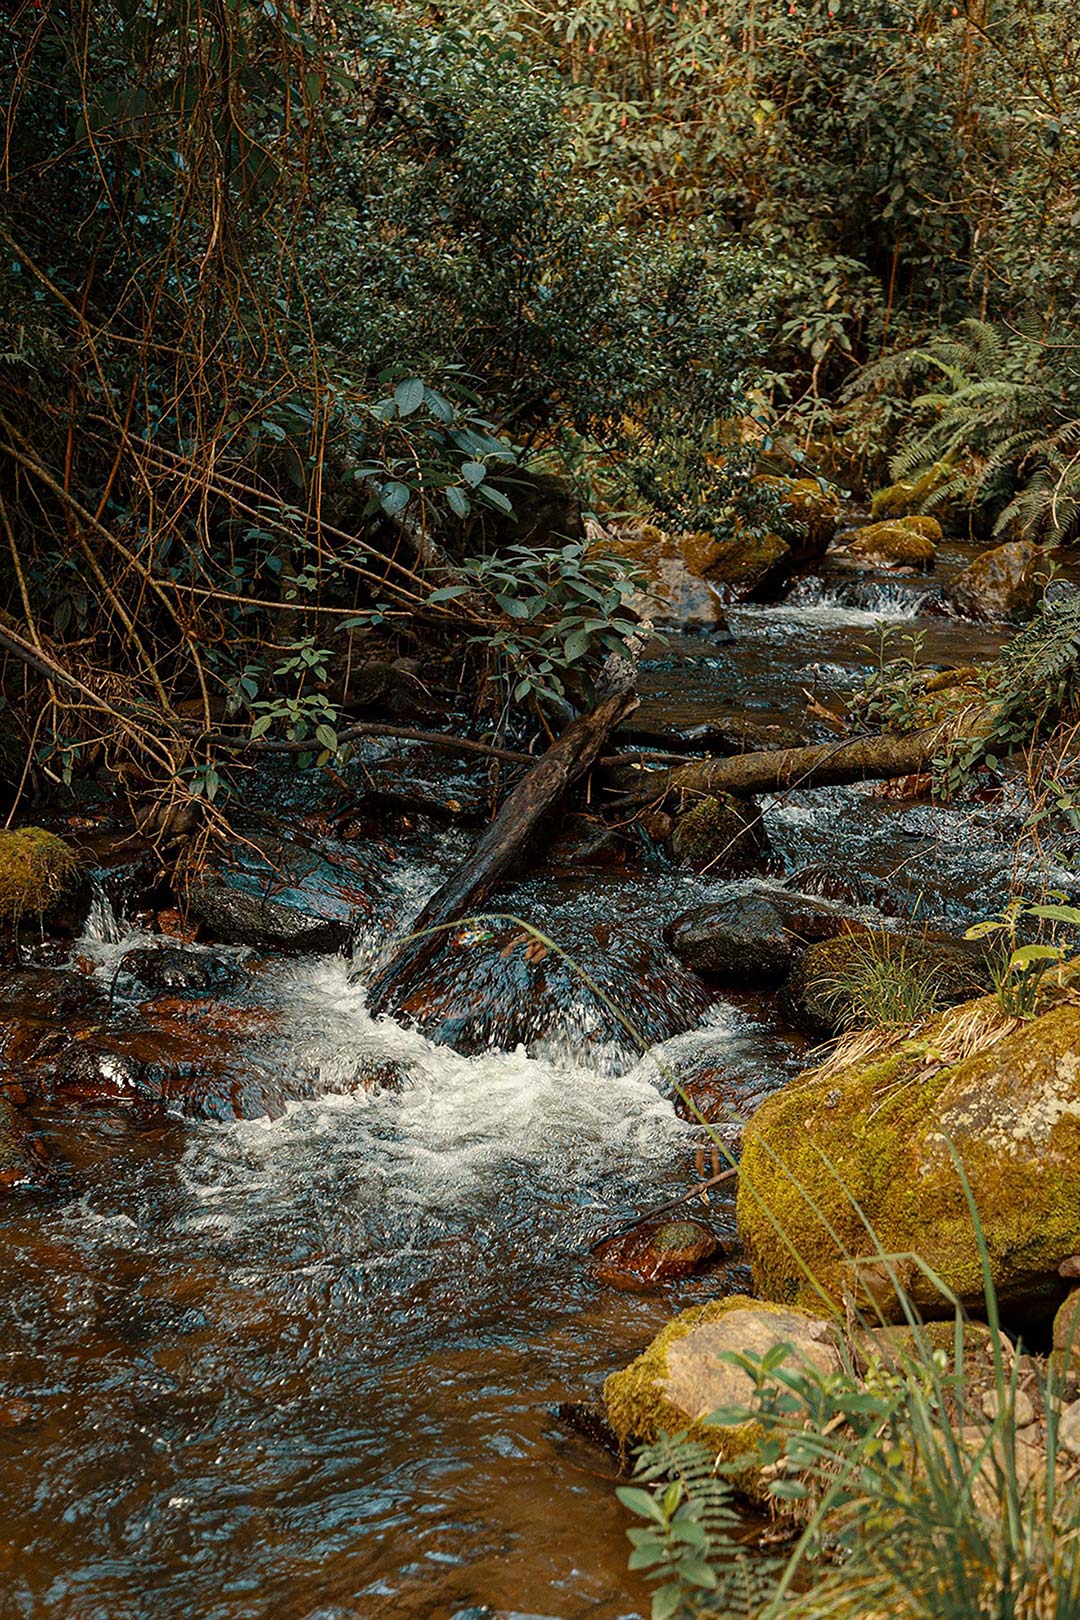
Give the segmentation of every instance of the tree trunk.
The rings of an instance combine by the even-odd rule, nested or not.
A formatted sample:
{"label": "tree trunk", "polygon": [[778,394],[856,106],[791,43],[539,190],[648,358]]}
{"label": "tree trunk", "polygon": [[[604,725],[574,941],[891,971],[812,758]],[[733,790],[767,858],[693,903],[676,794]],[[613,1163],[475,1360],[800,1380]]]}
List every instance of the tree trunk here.
{"label": "tree trunk", "polygon": [[476,912],[513,864],[542,818],[594,761],[611,731],[637,703],[632,693],[621,692],[603,699],[595,710],[572,721],[558,739],[518,783],[472,851],[431,898],[415,922],[409,937],[381,970],[369,990],[368,1005],[373,1012],[387,1011],[397,988],[407,978],[414,981],[417,972],[443,945],[446,925]]}
{"label": "tree trunk", "polygon": [[[948,735],[946,727],[936,726],[905,735],[888,733],[839,742],[707,759],[663,771],[634,773],[634,781],[620,803],[644,804],[681,792],[710,795],[727,793],[744,796],[796,788],[810,788],[908,776],[927,770]],[[618,785],[627,786],[627,774],[623,774]]]}

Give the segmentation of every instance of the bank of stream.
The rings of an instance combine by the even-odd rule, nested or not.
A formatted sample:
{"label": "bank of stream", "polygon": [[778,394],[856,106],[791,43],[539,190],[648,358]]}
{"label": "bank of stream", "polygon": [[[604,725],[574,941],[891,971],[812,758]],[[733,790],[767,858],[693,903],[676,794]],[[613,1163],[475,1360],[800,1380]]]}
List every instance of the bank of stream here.
{"label": "bank of stream", "polygon": [[[178,1090],[151,1103],[139,1093],[74,1109],[62,1096],[33,1102],[33,1125],[54,1166],[41,1191],[6,1199],[0,1214],[4,1391],[0,1408],[0,1616],[44,1620],[442,1620],[479,1609],[573,1620],[631,1620],[648,1612],[645,1589],[626,1569],[625,1517],[612,1494],[617,1463],[559,1417],[560,1403],[585,1400],[680,1307],[744,1285],[728,1198],[695,1208],[723,1245],[707,1270],[670,1286],[628,1291],[601,1282],[587,1249],[618,1223],[685,1190],[700,1172],[700,1130],[677,1114],[663,1070],[711,1076],[747,1106],[798,1071],[806,1046],[768,995],[701,990],[709,1009],[651,1055],[634,1056],[582,983],[541,1046],[515,1044],[532,1033],[529,1007],[501,1007],[487,1050],[466,1056],[364,1008],[364,967],[383,935],[372,929],[352,971],[342,956],[198,943],[221,985],[173,1019],[229,1046],[226,1063],[200,1067],[197,1106]],[[620,942],[652,942],[689,906],[811,872],[818,891],[839,884],[866,910],[954,929],[997,908],[1014,875],[1022,791],[1008,776],[987,800],[902,802],[872,786],[788,792],[761,802],[769,846],[756,871],[734,878],[679,870],[642,836],[609,858],[555,846],[497,905],[572,947],[584,938],[619,962]],[[944,546],[935,576],[847,578],[809,570],[778,604],[738,607],[648,648],[627,742],[700,749],[719,711],[827,737],[806,715],[807,691],[825,705],[864,679],[880,621],[922,638],[922,659],[952,664],[987,662],[1009,632],[941,616],[936,593],[972,548]],[[145,921],[102,893],[83,934],[59,963],[25,969],[4,1015],[71,1026],[74,1014],[49,1001],[51,983],[97,989],[84,1029],[135,1019],[147,993],[119,964],[149,938]],[[451,827],[380,858],[381,916],[399,934],[466,840]],[[613,976],[631,1019],[650,1009],[650,958]],[[453,942],[465,959],[484,927]],[[370,759],[403,752],[380,742]]]}

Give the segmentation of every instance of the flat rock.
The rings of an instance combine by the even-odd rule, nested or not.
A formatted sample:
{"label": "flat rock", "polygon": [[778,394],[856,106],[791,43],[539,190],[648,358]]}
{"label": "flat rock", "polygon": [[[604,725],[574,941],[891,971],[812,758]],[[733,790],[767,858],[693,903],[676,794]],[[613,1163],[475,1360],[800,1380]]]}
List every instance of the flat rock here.
{"label": "flat rock", "polygon": [[738,895],[683,913],[666,931],[673,950],[683,964],[698,973],[707,974],[726,984],[750,988],[771,988],[781,983],[790,971],[795,949],[780,914],[768,900],[756,895]]}

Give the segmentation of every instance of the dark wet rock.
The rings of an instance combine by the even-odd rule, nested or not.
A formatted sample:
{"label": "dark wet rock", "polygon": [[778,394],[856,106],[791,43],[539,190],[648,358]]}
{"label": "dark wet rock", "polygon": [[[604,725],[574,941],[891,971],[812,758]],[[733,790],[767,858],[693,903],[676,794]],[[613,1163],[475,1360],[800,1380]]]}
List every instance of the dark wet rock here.
{"label": "dark wet rock", "polygon": [[57,1057],[47,1090],[48,1099],[84,1105],[113,1105],[117,1103],[146,1102],[154,1099],[154,1089],[147,1079],[144,1066],[132,1053],[106,1048],[95,1048],[81,1042],[71,1042]]}
{"label": "dark wet rock", "polygon": [[775,534],[758,535],[745,531],[726,540],[716,542],[702,568],[703,575],[720,590],[723,599],[732,602],[760,599],[777,590],[796,563],[796,555],[786,541]]}
{"label": "dark wet rock", "polygon": [[296,951],[329,952],[348,950],[360,926],[371,920],[386,887],[380,873],[379,852],[326,841],[319,849],[259,835],[237,842],[230,854],[187,879],[187,897],[190,910],[210,935],[225,941]]}
{"label": "dark wet rock", "polygon": [[45,1183],[45,1167],[42,1155],[32,1141],[28,1125],[19,1110],[7,1096],[0,1095],[0,1198],[5,1194],[39,1188]]}
{"label": "dark wet rock", "polygon": [[412,720],[432,715],[436,708],[429,686],[422,680],[419,670],[406,660],[387,661],[371,660],[350,673],[348,686],[342,691],[343,705],[347,712],[361,714],[375,710],[396,720]]}
{"label": "dark wet rock", "polygon": [[658,941],[600,926],[559,926],[556,933],[562,953],[552,951],[510,923],[455,929],[415,985],[406,981],[395,994],[393,1012],[404,1021],[414,1023],[433,1040],[470,1055],[489,1050],[511,1050],[522,1044],[531,1052],[563,1041],[595,1050],[606,1068],[621,1071],[633,1065],[642,1050],[619,1018],[620,1013],[648,1046],[698,1025],[711,1003],[707,990]]}
{"label": "dark wet rock", "polygon": [[207,991],[227,975],[219,965],[211,963],[205,956],[178,946],[162,945],[135,948],[125,953],[119,964],[119,971],[136,979],[148,990],[167,992],[188,991]]}
{"label": "dark wet rock", "polygon": [[825,1035],[834,1035],[850,1025],[860,1009],[841,981],[869,956],[901,961],[919,974],[932,974],[934,998],[939,1005],[955,1004],[976,995],[988,985],[985,951],[979,944],[927,934],[913,935],[851,928],[845,933],[813,945],[797,960],[780,994],[783,1013],[795,1026]]}
{"label": "dark wet rock", "polygon": [[72,1019],[99,1015],[107,1006],[108,994],[101,984],[91,978],[56,967],[16,968],[0,974],[0,1039],[21,1019],[49,1018],[63,1024]]}
{"label": "dark wet rock", "polygon": [[953,580],[948,596],[949,603],[960,616],[978,621],[1024,621],[1032,616],[1036,599],[1038,565],[1041,555],[1039,548],[1029,541],[1020,540],[1005,543],[982,553]]}
{"label": "dark wet rock", "polygon": [[850,914],[856,905],[845,897],[839,902],[831,903],[826,899],[785,887],[769,890],[767,894],[768,903],[781,919],[789,938],[797,949],[819,941],[831,939],[862,924]]}
{"label": "dark wet rock", "polygon": [[724,983],[749,988],[772,988],[787,978],[796,948],[778,911],[763,896],[738,894],[709,905],[697,907],[676,919],[666,932],[671,948],[683,963],[694,971],[715,977]]}
{"label": "dark wet rock", "polygon": [[672,840],[673,851],[681,863],[697,870],[707,868],[715,875],[746,870],[757,863],[765,849],[765,839],[760,816],[753,802],[725,795],[701,798],[678,818]]}
{"label": "dark wet rock", "polygon": [[654,1222],[608,1239],[593,1253],[599,1281],[611,1286],[629,1288],[658,1285],[688,1276],[718,1253],[720,1245],[714,1234],[699,1222],[691,1220],[670,1220],[660,1223]]}
{"label": "dark wet rock", "polygon": [[796,892],[801,896],[814,896],[859,907],[874,903],[874,896],[857,875],[839,872],[835,866],[821,864],[804,866],[789,874],[785,881],[785,888]]}
{"label": "dark wet rock", "polygon": [[498,520],[499,537],[511,543],[541,547],[579,540],[585,536],[581,501],[572,486],[556,475],[537,470],[516,468],[505,488],[513,508],[513,515]]}

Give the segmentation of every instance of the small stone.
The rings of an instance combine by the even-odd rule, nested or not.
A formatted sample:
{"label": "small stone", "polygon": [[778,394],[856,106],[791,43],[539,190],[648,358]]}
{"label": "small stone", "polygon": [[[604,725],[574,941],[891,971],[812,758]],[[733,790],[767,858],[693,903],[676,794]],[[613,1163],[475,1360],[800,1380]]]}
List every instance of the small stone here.
{"label": "small stone", "polygon": [[173,945],[134,948],[122,957],[119,966],[120,971],[136,979],[148,989],[161,992],[202,991],[212,988],[215,975],[206,959],[198,954]]}
{"label": "small stone", "polygon": [[1058,1447],[1073,1458],[1080,1458],[1080,1401],[1075,1401],[1064,1409],[1059,1421],[1058,1432]]}
{"label": "small stone", "polygon": [[1080,1288],[1071,1291],[1054,1317],[1052,1343],[1054,1352],[1058,1353],[1062,1362],[1073,1366],[1080,1370]]}
{"label": "small stone", "polygon": [[696,1221],[668,1221],[652,1228],[640,1228],[607,1240],[596,1253],[597,1272],[601,1281],[615,1287],[635,1287],[662,1284],[688,1275],[718,1252],[720,1244],[712,1232]]}
{"label": "small stone", "polygon": [[[1013,1406],[1015,1427],[1020,1430],[1027,1427],[1036,1420],[1035,1408],[1030,1398],[1022,1389],[1017,1389]],[[992,1422],[1000,1416],[1001,1408],[998,1392],[994,1390],[988,1390],[982,1395],[981,1408],[984,1416]]]}

